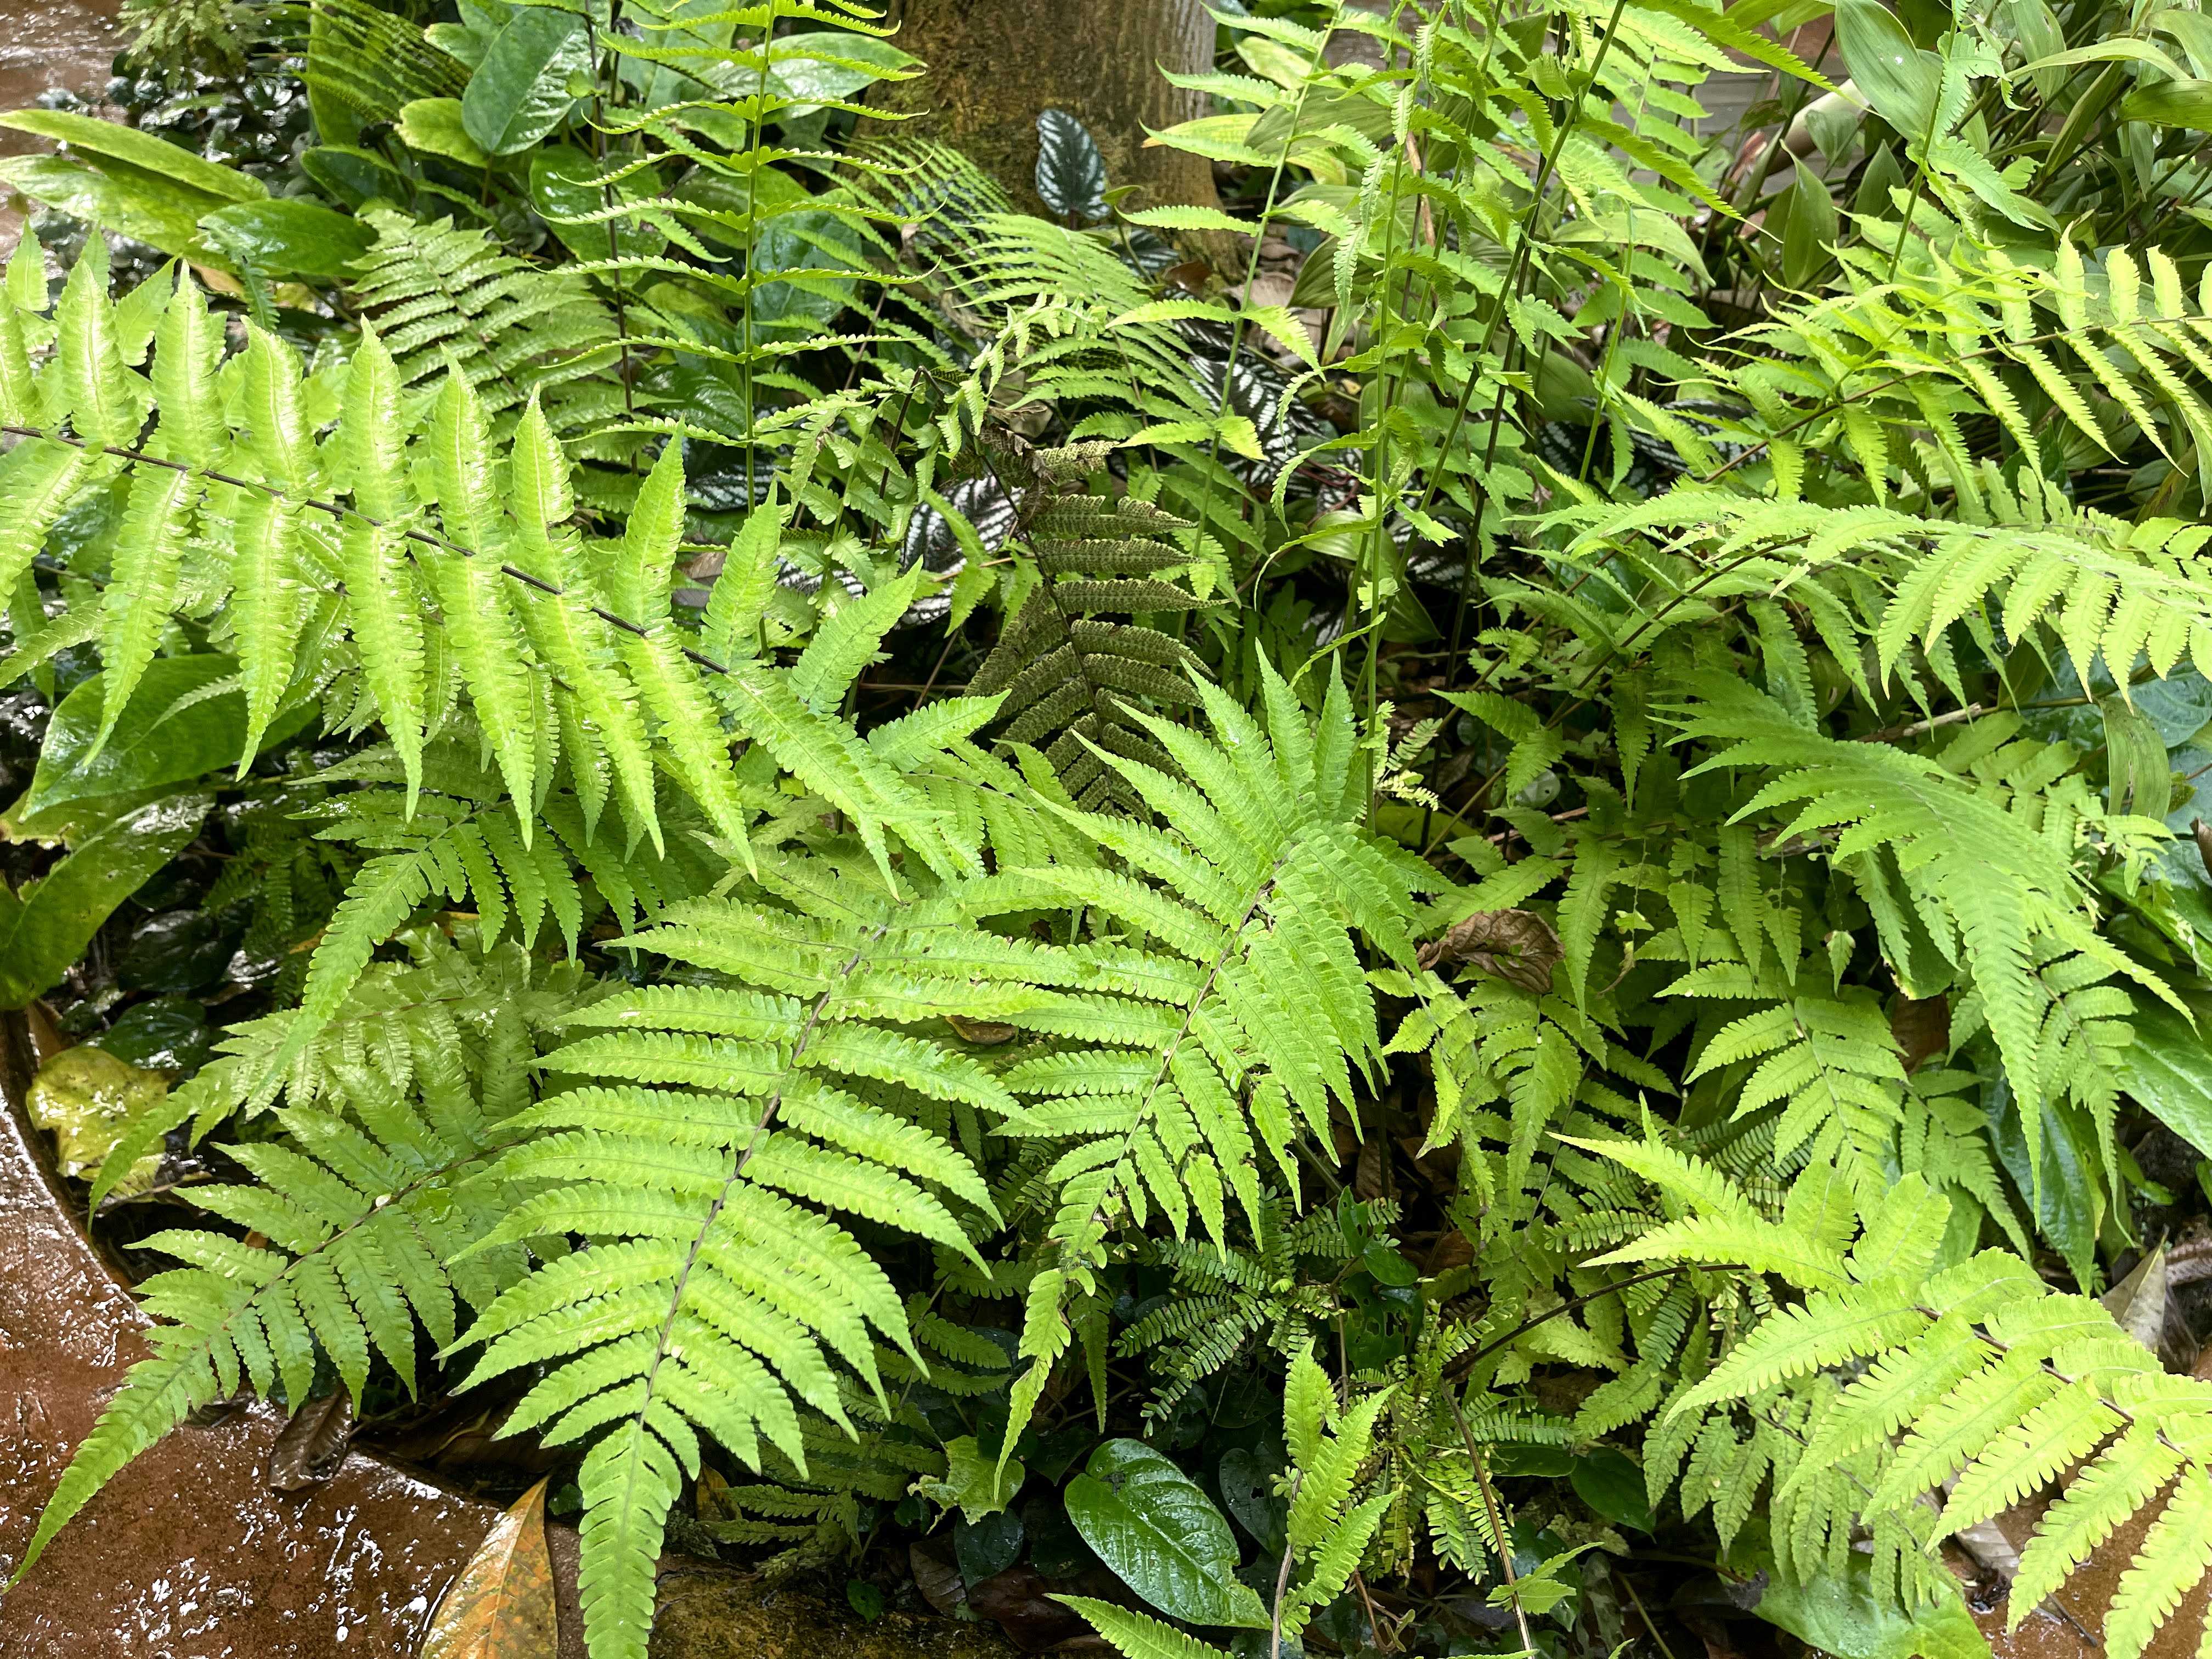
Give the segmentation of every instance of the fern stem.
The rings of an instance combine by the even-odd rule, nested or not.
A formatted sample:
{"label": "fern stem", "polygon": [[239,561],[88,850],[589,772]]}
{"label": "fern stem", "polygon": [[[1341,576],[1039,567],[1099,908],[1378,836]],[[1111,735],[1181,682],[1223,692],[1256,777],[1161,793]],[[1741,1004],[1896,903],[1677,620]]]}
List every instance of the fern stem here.
{"label": "fern stem", "polygon": [[1518,1577],[1514,1561],[1512,1540],[1504,1528],[1498,1500],[1488,1477],[1485,1462],[1467,1423],[1455,1389],[1447,1389],[1444,1395],[1469,1452],[1471,1464],[1488,1516],[1493,1545],[1496,1549],[1525,1653],[1537,1653],[1517,1587]]}
{"label": "fern stem", "polygon": [[[783,1091],[780,1088],[765,1104],[750,1133],[699,1225],[672,1287],[667,1311],[655,1338],[652,1357],[643,1373],[641,1399],[629,1419],[641,1432],[649,1433],[648,1413],[653,1403],[656,1374],[671,1352],[675,1322],[683,1310],[686,1288],[717,1221],[741,1181],[750,1159],[769,1134],[782,1103]],[[866,953],[868,946],[882,938],[890,927],[884,922],[866,935],[840,969],[838,978],[818,994],[790,1049],[791,1063],[805,1052],[824,1010]]]}
{"label": "fern stem", "polygon": [[[1547,187],[1567,140],[1582,118],[1583,102],[1595,87],[1625,9],[1626,0],[1616,0],[1589,70],[1556,132],[1550,151],[1543,156],[1533,183],[1528,216],[1516,224],[1521,234],[1499,299],[1477,350],[1445,441],[1437,451],[1438,465],[1427,481],[1418,509],[1425,514],[1441,484],[1443,461],[1457,439],[1481,377],[1479,367],[1525,280]],[[1446,665],[1446,686],[1455,681],[1464,626],[1480,555],[1480,534],[1491,495],[1486,483],[1477,479],[1474,517],[1466,538],[1467,556],[1464,561]],[[1482,463],[1485,479],[1494,462],[1509,385],[1506,377],[1518,338],[1516,334],[1502,354]]]}
{"label": "fern stem", "polygon": [[[1271,1641],[1268,1659],[1281,1659],[1283,1613],[1293,1565],[1293,1547],[1287,1542],[1279,1568],[1272,1608]],[[1304,1480],[1305,1470],[1295,1471],[1285,1498],[1286,1504],[1294,1504]]]}
{"label": "fern stem", "polygon": [[[1455,1381],[1468,1375],[1483,1359],[1504,1348],[1543,1323],[1638,1285],[1680,1274],[1696,1264],[1679,1264],[1642,1273],[1607,1285],[1598,1291],[1567,1302],[1525,1321],[1510,1332],[1463,1357],[1453,1360],[1443,1373],[1446,1381]],[[1717,1265],[1707,1270],[1722,1272],[1746,1270],[1743,1263]]]}

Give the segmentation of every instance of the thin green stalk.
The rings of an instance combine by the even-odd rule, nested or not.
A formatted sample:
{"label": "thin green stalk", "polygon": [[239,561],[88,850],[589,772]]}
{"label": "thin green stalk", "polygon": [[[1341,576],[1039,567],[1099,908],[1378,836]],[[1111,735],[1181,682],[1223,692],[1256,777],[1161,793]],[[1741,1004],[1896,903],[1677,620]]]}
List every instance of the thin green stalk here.
{"label": "thin green stalk", "polygon": [[[1516,222],[1516,248],[1496,308],[1475,354],[1449,429],[1418,506],[1425,513],[1433,501],[1443,474],[1443,459],[1452,452],[1480,378],[1480,367],[1524,280],[1550,176],[1570,135],[1581,118],[1583,103],[1596,84],[1624,11],[1626,0],[1616,0],[1593,62],[1535,174],[1527,214]],[[1517,335],[1510,338],[1500,362],[1480,475],[1476,480],[1475,517],[1465,539],[1467,555],[1455,606],[1445,684],[1455,679],[1465,623],[1480,557],[1480,532],[1491,495],[1486,482],[1494,461],[1508,387],[1506,377],[1518,340]]]}

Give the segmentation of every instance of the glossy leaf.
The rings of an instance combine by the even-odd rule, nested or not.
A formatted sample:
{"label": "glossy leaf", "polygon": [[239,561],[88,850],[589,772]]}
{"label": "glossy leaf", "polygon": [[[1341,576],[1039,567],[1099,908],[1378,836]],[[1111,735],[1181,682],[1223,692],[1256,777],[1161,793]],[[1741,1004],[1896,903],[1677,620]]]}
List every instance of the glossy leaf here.
{"label": "glossy leaf", "polygon": [[1035,176],[1036,192],[1054,216],[1073,223],[1091,223],[1106,217],[1108,177],[1103,158],[1088,131],[1073,117],[1060,110],[1047,109],[1038,118],[1039,151]]}
{"label": "glossy leaf", "polygon": [[115,908],[196,836],[214,799],[207,793],[186,793],[128,804],[72,842],[70,854],[33,886],[16,894],[0,891],[0,1007],[19,1008],[61,979]]}
{"label": "glossy leaf", "polygon": [[23,109],[0,116],[0,126],[63,143],[82,155],[124,165],[185,191],[195,191],[218,201],[244,203],[266,198],[267,186],[252,174],[207,160],[192,151],[140,130],[88,116],[58,110]]}
{"label": "glossy leaf", "polygon": [[2212,1043],[2208,1042],[2201,1013],[2196,1027],[2177,1012],[2147,999],[2141,999],[2132,1019],[2134,1042],[2121,1051],[2118,1074],[2123,1086],[2136,1101],[2205,1155],[2212,1158]]}
{"label": "glossy leaf", "polygon": [[61,155],[36,155],[0,157],[0,185],[58,210],[149,245],[165,253],[186,257],[201,263],[221,263],[221,256],[209,246],[197,224],[201,215],[221,204],[221,199],[164,181],[143,173],[110,173]]}
{"label": "glossy leaf", "polygon": [[260,274],[336,282],[347,275],[353,263],[367,252],[375,238],[368,226],[349,216],[306,200],[284,199],[232,204],[203,216],[201,225],[216,228],[221,248],[247,262]]}
{"label": "glossy leaf", "polygon": [[1123,1439],[1103,1444],[1065,1491],[1067,1512],[1087,1544],[1132,1589],[1169,1615],[1194,1624],[1265,1628],[1269,1620],[1255,1593],[1233,1577],[1239,1554],[1228,1522],[1200,1487],[1166,1456],[1141,1443]]}
{"label": "glossy leaf", "polygon": [[[196,696],[239,672],[235,659],[222,654],[159,658],[148,665],[103,750],[92,753],[104,719],[104,675],[94,675],[69,693],[52,717],[30,789],[10,816],[18,823],[37,817],[65,803],[88,798],[137,793],[236,767],[246,730],[245,698],[236,690]],[[270,730],[270,741],[279,741],[300,729],[313,712],[303,707],[292,711]]]}
{"label": "glossy leaf", "polygon": [[449,97],[414,100],[401,109],[398,129],[398,137],[410,148],[422,153],[443,156],[471,167],[482,167],[489,159],[485,151],[471,137],[465,124],[461,100]]}

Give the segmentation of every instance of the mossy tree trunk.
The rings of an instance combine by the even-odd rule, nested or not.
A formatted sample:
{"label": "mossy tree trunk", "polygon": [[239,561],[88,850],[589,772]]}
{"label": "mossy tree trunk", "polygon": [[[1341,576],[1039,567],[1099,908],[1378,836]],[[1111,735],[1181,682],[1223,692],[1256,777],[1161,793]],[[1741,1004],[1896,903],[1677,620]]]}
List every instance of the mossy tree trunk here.
{"label": "mossy tree trunk", "polygon": [[1038,149],[1036,117],[1048,107],[1064,111],[1081,122],[1101,147],[1111,185],[1141,186],[1124,207],[1218,202],[1207,161],[1162,147],[1144,148],[1146,132],[1209,112],[1204,96],[1170,86],[1159,71],[1199,72],[1211,63],[1216,27],[1200,0],[890,0],[898,45],[927,65],[922,78],[877,88],[877,105],[917,118],[879,125],[878,130],[933,137],[954,145],[1002,182],[1024,210],[1042,212],[1033,179]]}

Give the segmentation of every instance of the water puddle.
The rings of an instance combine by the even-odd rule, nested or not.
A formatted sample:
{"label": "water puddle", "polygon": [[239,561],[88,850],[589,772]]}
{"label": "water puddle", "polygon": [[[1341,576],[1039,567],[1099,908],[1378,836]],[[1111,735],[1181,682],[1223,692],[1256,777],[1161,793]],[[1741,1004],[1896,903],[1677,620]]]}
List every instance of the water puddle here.
{"label": "water puddle", "polygon": [[[258,1409],[209,1429],[183,1429],[126,1469],[56,1540],[26,1581],[0,1601],[0,1652],[21,1659],[386,1659],[410,1653],[437,1595],[474,1550],[495,1513],[356,1454],[328,1482],[290,1497],[268,1492],[262,1475],[281,1422],[275,1413]],[[51,1194],[12,1112],[0,1110],[0,1569],[12,1570],[64,1466],[129,1366],[143,1357],[143,1317]]]}

